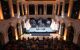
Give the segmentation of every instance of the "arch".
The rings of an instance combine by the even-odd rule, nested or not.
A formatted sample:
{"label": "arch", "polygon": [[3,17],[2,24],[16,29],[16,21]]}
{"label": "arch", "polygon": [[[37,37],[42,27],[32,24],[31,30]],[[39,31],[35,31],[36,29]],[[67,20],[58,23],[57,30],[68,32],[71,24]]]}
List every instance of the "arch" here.
{"label": "arch", "polygon": [[74,29],[72,25],[71,25],[67,27],[67,41],[72,42],[73,42],[74,34]]}
{"label": "arch", "polygon": [[11,41],[15,40],[15,31],[14,27],[10,26],[8,29],[8,35],[9,41]]}

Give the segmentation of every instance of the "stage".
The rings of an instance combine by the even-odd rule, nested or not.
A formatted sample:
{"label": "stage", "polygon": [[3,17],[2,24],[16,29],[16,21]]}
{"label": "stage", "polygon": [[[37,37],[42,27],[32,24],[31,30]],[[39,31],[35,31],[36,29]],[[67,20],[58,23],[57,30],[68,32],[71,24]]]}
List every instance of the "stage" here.
{"label": "stage", "polygon": [[[28,19],[25,24],[24,29],[25,31],[23,32],[29,32],[29,33],[33,32],[37,33],[38,32],[42,32],[40,33],[45,32],[46,34],[46,32],[50,33],[48,32],[52,33],[50,32],[55,32],[59,31],[59,23],[55,21],[52,19],[51,20],[51,24],[49,24],[49,25],[42,22],[41,23],[41,19],[38,24],[34,23],[37,21],[31,23],[30,25],[30,19]],[[49,22],[48,20],[48,22],[46,21],[48,24]],[[33,21],[34,21],[34,20],[33,19]],[[33,23],[33,24],[32,25],[32,23]],[[48,25],[48,26],[47,27],[47,25]]]}

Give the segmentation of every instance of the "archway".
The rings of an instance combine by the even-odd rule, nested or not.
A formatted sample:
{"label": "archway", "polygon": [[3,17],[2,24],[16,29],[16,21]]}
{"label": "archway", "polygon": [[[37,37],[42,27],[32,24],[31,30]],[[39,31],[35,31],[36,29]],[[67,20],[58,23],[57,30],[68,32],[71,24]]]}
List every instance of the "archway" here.
{"label": "archway", "polygon": [[9,41],[11,41],[15,40],[15,31],[13,27],[11,25],[8,29],[8,35]]}
{"label": "archway", "polygon": [[69,26],[67,29],[67,41],[72,42],[73,42],[74,34],[74,30],[73,26]]}

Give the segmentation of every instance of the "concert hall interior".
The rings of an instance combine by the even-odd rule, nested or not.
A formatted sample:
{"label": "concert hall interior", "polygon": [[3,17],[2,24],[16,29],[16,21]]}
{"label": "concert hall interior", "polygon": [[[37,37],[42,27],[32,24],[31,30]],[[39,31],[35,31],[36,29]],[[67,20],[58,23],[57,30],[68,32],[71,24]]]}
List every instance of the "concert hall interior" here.
{"label": "concert hall interior", "polygon": [[0,0],[0,50],[80,50],[80,0]]}

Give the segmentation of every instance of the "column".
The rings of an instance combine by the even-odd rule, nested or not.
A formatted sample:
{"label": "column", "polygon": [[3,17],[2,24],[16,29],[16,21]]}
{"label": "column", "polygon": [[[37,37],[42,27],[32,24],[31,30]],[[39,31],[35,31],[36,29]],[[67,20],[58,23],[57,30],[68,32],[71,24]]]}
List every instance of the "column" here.
{"label": "column", "polygon": [[79,14],[78,19],[80,19],[80,11],[79,9]]}
{"label": "column", "polygon": [[61,25],[60,23],[59,33],[61,36]]}
{"label": "column", "polygon": [[35,4],[35,15],[38,15],[38,6],[39,5]]}
{"label": "column", "polygon": [[24,15],[23,4],[23,0],[21,3],[22,13],[22,15]]}
{"label": "column", "polygon": [[15,39],[18,40],[18,37],[17,28],[13,28],[15,29]]}
{"label": "column", "polygon": [[53,3],[53,8],[52,13],[53,17],[52,18],[54,19],[56,15],[55,8],[56,4],[55,6],[55,3]]}
{"label": "column", "polygon": [[23,24],[19,23],[19,32],[21,36],[23,34],[22,29],[22,25]]}
{"label": "column", "polygon": [[11,15],[11,17],[14,17],[14,13],[13,6],[12,0],[8,0],[9,7]]}
{"label": "column", "polygon": [[20,17],[20,13],[19,4],[19,0],[17,0],[17,11],[18,19]]}
{"label": "column", "polygon": [[54,2],[53,4],[52,14],[54,17]]}
{"label": "column", "polygon": [[57,6],[57,1],[54,6],[54,16],[56,16],[56,12]]}
{"label": "column", "polygon": [[28,11],[29,11],[28,7],[29,9],[28,5],[28,1],[26,1],[26,13],[27,17],[25,18],[28,18],[28,13],[29,15]]}
{"label": "column", "polygon": [[18,23],[18,32],[19,32],[18,36],[19,38],[22,34],[22,27],[20,23]]}
{"label": "column", "polygon": [[44,15],[46,15],[47,7],[46,3],[44,3]]}
{"label": "column", "polygon": [[64,18],[64,14],[65,4],[65,0],[64,0],[62,4],[62,13],[61,14],[62,18]]}
{"label": "column", "polygon": [[27,4],[27,13],[29,16],[29,4]]}
{"label": "column", "polygon": [[64,35],[64,40],[66,41],[67,32],[67,28],[65,28]]}
{"label": "column", "polygon": [[59,15],[60,11],[60,0],[58,2],[58,11],[57,15]]}
{"label": "column", "polygon": [[73,4],[73,0],[69,0],[69,5],[68,10],[68,14],[67,14],[69,18],[71,16]]}
{"label": "column", "polygon": [[27,16],[27,5],[26,0],[24,5],[25,7],[25,13]]}
{"label": "column", "polygon": [[3,44],[7,44],[9,41],[8,32],[4,31],[2,33],[3,39],[2,37]]}
{"label": "column", "polygon": [[3,14],[2,10],[1,1],[0,3],[0,20],[3,20]]}

